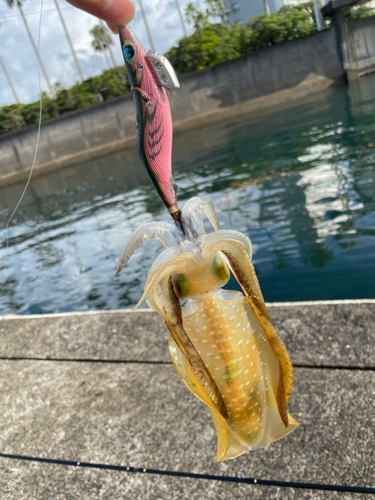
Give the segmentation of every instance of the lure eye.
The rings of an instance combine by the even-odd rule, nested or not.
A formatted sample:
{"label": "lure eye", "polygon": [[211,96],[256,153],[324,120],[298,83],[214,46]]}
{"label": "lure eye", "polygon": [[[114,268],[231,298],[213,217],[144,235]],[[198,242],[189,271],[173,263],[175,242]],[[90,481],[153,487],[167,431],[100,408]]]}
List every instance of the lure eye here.
{"label": "lure eye", "polygon": [[136,57],[136,49],[135,45],[131,42],[129,41],[125,41],[123,48],[124,58],[125,56],[125,61],[131,65],[134,61]]}

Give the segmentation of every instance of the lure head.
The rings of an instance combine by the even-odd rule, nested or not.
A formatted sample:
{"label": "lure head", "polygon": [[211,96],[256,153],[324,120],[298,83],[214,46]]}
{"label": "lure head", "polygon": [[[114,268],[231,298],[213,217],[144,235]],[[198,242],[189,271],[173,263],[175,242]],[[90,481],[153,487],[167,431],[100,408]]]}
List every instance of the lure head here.
{"label": "lure head", "polygon": [[179,83],[172,67],[166,58],[153,50],[147,53],[131,29],[127,26],[120,26],[119,31],[122,51],[129,80],[133,93],[134,102],[136,109],[136,116],[137,146],[140,157],[157,191],[168,210],[172,214],[179,212],[176,196],[176,185],[172,179],[171,165],[172,145],[172,121],[168,97],[165,88],[179,88]]}

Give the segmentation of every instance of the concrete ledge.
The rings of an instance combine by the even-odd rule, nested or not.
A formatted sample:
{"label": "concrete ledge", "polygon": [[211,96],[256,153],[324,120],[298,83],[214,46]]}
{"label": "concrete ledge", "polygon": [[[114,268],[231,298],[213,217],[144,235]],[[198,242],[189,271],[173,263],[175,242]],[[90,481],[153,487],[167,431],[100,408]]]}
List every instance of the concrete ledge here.
{"label": "concrete ledge", "polygon": [[[187,391],[171,365],[122,364],[36,361],[0,361],[1,412],[0,431],[0,447],[3,452],[62,459],[227,475],[234,475],[239,471],[245,475],[266,479],[347,485],[371,486],[374,476],[373,438],[375,385],[375,372],[296,368],[290,413],[302,423],[290,436],[268,447],[221,464],[215,462],[215,435],[209,412]],[[54,475],[46,481],[46,471],[40,464],[38,475],[30,477],[29,464],[13,463],[20,483],[18,488],[28,492],[29,499],[52,498],[69,498],[70,487],[83,491],[89,479],[107,496],[115,487],[120,498],[136,498],[141,484],[145,490],[142,499],[153,498],[155,483],[166,490],[178,487],[173,496],[165,496],[159,491],[157,498],[179,498],[188,500],[192,488],[196,498],[217,498],[217,488],[229,500],[237,498],[238,492],[245,494],[246,489],[202,482],[198,485],[191,480],[187,491],[178,488],[179,482],[170,479],[117,475],[116,485],[110,486],[104,472],[76,472],[50,467]],[[247,493],[259,498],[269,497],[268,489],[247,487]],[[321,498],[321,492],[309,497],[283,490],[281,498]],[[16,489],[8,497],[19,500]]]}
{"label": "concrete ledge", "polygon": [[[215,463],[215,433],[208,410],[188,392],[169,361],[166,342],[168,333],[160,317],[149,311],[118,311],[1,317],[0,322],[0,451],[5,453],[59,459],[233,476],[240,472],[245,476],[273,480],[374,487],[375,460],[373,443],[375,387],[374,333],[375,317],[375,300],[325,301],[314,303],[269,304],[269,311],[286,343],[295,366],[295,382],[288,411],[302,424],[292,434],[268,447],[220,464]],[[234,500],[240,498],[314,500],[333,499],[358,500],[365,495],[230,484],[208,481],[144,475],[25,462],[0,458],[0,497],[9,500],[122,499]]]}
{"label": "concrete ledge", "polygon": [[[0,316],[0,358],[62,359],[158,362],[170,363],[167,345],[168,332],[162,318],[150,310],[138,310],[133,313],[126,311],[102,311],[28,316]],[[268,308],[273,321],[290,352],[293,363],[302,366],[326,366],[366,368],[375,368],[375,300],[362,300],[305,302],[268,304]]]}

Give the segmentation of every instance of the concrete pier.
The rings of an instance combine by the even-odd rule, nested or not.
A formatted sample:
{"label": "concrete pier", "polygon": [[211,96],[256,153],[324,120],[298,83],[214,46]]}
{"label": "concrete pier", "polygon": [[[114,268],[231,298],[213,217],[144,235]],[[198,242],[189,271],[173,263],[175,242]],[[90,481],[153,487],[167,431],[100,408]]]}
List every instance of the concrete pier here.
{"label": "concrete pier", "polygon": [[[375,416],[375,300],[269,304],[270,314],[290,353],[294,368],[295,381],[289,411],[302,424],[291,435],[263,450],[258,450],[220,465],[215,462],[215,433],[208,410],[189,393],[173,368],[167,350],[167,330],[161,318],[151,311],[111,311],[32,316],[6,316],[0,318],[0,453],[159,469],[233,476],[240,472],[245,476],[272,480],[374,487],[375,462],[373,440]],[[9,500],[92,499],[240,499],[361,499],[366,495],[229,483],[72,467],[0,458],[0,498]]]}

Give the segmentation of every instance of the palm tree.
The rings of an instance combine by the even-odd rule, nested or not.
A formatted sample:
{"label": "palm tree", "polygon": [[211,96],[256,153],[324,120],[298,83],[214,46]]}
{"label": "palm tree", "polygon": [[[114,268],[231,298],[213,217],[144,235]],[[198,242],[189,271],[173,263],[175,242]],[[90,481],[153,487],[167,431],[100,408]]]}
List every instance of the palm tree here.
{"label": "palm tree", "polygon": [[151,35],[148,24],[143,7],[143,5],[142,0],[139,0],[139,4],[140,6],[141,12],[145,25],[148,36],[152,50],[155,51],[155,49]]}
{"label": "palm tree", "polygon": [[[4,62],[0,55],[0,64],[2,68],[7,79],[8,83],[11,88],[13,95],[17,103],[18,104],[19,104],[19,100],[14,87],[11,80],[9,75],[7,71]],[[1,23],[0,25],[1,27]]]}
{"label": "palm tree", "polygon": [[185,38],[186,36],[187,38],[187,32],[183,16],[181,10],[179,2],[179,0],[175,0],[178,12],[182,26]]}
{"label": "palm tree", "polygon": [[113,40],[108,33],[107,29],[99,24],[94,26],[90,31],[94,38],[92,44],[95,50],[103,53],[109,69],[111,69],[111,65],[108,57],[106,49],[107,49],[109,45],[113,44]]}
{"label": "palm tree", "polygon": [[57,0],[54,0],[55,5],[62,24],[67,39],[77,68],[82,81],[84,80],[84,79],[78,60],[70,37],[63,18],[59,5]]}
{"label": "palm tree", "polygon": [[[111,45],[111,42],[109,42],[107,46],[107,48],[110,54],[111,60],[114,68],[115,67],[117,66],[114,57],[113,52],[110,45]],[[102,20],[100,18],[99,21],[101,26],[106,32],[112,41],[111,37],[109,32],[105,27]]]}
{"label": "palm tree", "polygon": [[14,97],[17,103],[18,104],[19,104],[19,100],[14,87],[11,80],[9,75],[7,71],[4,63],[0,55],[0,64],[2,67],[8,82],[11,89]]}
{"label": "palm tree", "polygon": [[46,72],[41,59],[37,48],[33,39],[27,23],[26,18],[23,11],[22,6],[21,0],[6,0],[7,3],[9,7],[13,8],[14,4],[15,5],[17,6],[19,10],[27,32],[32,46],[33,48],[46,81],[51,94],[54,95],[54,92],[50,83]]}

